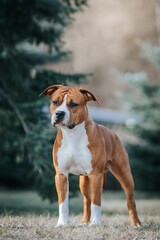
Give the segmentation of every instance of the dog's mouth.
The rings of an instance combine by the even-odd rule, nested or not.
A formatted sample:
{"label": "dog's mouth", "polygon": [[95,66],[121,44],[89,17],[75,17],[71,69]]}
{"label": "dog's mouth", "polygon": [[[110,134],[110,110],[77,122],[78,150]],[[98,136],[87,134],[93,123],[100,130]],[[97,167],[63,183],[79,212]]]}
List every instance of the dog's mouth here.
{"label": "dog's mouth", "polygon": [[77,125],[74,123],[69,125],[68,126],[69,129],[72,129]]}
{"label": "dog's mouth", "polygon": [[71,124],[67,124],[62,121],[55,121],[53,125],[55,127],[64,127],[69,129],[73,129],[76,125],[75,123]]}
{"label": "dog's mouth", "polygon": [[66,126],[66,124],[62,121],[55,121],[53,125],[53,126],[57,127],[55,126]]}

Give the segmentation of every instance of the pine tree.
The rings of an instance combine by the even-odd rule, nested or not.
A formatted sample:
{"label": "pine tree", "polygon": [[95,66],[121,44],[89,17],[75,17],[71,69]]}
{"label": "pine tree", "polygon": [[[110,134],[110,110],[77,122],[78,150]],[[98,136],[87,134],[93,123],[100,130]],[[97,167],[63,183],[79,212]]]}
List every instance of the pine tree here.
{"label": "pine tree", "polygon": [[[63,36],[65,27],[72,22],[72,15],[81,9],[87,2],[83,0],[76,0],[72,1],[68,0],[1,0],[0,3],[0,94],[0,144],[1,148],[0,155],[0,182],[10,187],[17,186],[24,188],[25,187],[31,188],[36,182],[36,187],[43,198],[49,198],[52,202],[56,197],[54,182],[54,171],[52,161],[52,148],[54,141],[56,130],[50,126],[49,116],[42,110],[45,105],[49,105],[49,99],[45,98],[38,98],[39,94],[47,87],[54,84],[67,84],[67,81],[78,83],[88,77],[84,74],[77,74],[69,75],[49,70],[45,70],[44,65],[49,62],[56,63],[65,60],[69,60],[69,52],[63,51]],[[71,193],[76,194],[76,179],[71,183]],[[44,46],[45,51],[40,51],[41,48],[37,48],[40,44]]]}
{"label": "pine tree", "polygon": [[[127,149],[129,153],[131,165],[132,170],[136,187],[137,190],[160,191],[160,152],[160,90],[160,86],[148,80],[147,74],[143,72],[139,73],[133,73],[135,74],[128,73],[124,75],[125,82],[129,88],[129,92],[125,98],[125,106],[130,110],[136,115],[138,116],[138,121],[131,130],[132,134],[136,135],[138,139],[136,144],[128,144]],[[156,66],[160,68],[160,48],[151,46],[146,48],[147,55],[155,67]]]}

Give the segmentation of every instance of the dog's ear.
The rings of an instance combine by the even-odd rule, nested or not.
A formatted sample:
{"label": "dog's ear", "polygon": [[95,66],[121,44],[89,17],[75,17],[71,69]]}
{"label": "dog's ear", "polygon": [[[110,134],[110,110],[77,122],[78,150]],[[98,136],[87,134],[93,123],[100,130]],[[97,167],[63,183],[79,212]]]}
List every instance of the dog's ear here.
{"label": "dog's ear", "polygon": [[87,101],[92,101],[90,100],[97,101],[99,103],[101,102],[99,100],[92,92],[85,88],[79,88],[80,92],[86,96],[87,97]]}
{"label": "dog's ear", "polygon": [[44,90],[39,96],[45,95],[46,97],[48,94],[49,98],[52,94],[54,92],[62,86],[63,85],[53,85],[49,87]]}

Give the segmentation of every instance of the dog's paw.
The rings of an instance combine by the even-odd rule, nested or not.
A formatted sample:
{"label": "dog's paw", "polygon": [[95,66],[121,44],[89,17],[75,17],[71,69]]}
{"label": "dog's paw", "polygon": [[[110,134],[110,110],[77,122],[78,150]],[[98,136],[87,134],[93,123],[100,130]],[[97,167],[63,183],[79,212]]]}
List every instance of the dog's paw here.
{"label": "dog's paw", "polygon": [[55,228],[64,227],[68,226],[70,224],[68,223],[57,223],[55,226]]}
{"label": "dog's paw", "polygon": [[57,228],[63,226],[68,226],[69,224],[69,219],[64,221],[63,219],[59,219],[56,225],[54,226]]}
{"label": "dog's paw", "polygon": [[98,220],[92,220],[89,225],[90,226],[102,226],[102,221]]}
{"label": "dog's paw", "polygon": [[81,222],[76,226],[81,227],[89,226],[88,225],[88,223],[84,223],[86,222],[82,223]]}
{"label": "dog's paw", "polygon": [[80,223],[81,224],[86,224],[91,220],[87,217],[83,217]]}
{"label": "dog's paw", "polygon": [[134,225],[135,230],[136,229],[138,229],[142,228],[142,225],[138,223]]}

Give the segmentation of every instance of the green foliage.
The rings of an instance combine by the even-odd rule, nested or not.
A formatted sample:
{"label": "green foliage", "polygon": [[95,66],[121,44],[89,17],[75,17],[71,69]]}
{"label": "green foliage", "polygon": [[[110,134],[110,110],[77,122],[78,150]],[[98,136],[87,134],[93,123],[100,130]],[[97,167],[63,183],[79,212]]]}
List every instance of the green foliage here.
{"label": "green foliage", "polygon": [[[136,74],[127,73],[124,77],[126,83],[129,88],[128,94],[125,97],[125,107],[126,107],[139,117],[139,121],[135,124],[133,129],[131,130],[133,134],[137,136],[138,139],[136,144],[128,144],[127,149],[129,153],[136,189],[152,191],[159,191],[160,181],[160,157],[159,159],[160,153],[160,115],[160,86],[148,80],[146,73],[134,73]],[[160,48],[150,48],[150,53],[152,56],[152,61],[154,58],[155,63],[160,66]]]}
{"label": "green foliage", "polygon": [[[11,188],[13,187],[30,188],[36,184],[36,188],[44,198],[49,198],[52,202],[57,197],[54,184],[54,170],[52,162],[52,148],[56,134],[56,130],[50,126],[49,116],[41,110],[45,105],[49,105],[49,99],[44,97],[40,98],[38,96],[44,89],[50,85],[57,84],[67,84],[68,81],[78,83],[86,80],[87,75],[83,74],[77,74],[69,75],[53,71],[45,70],[44,65],[49,62],[55,63],[65,60],[69,60],[70,53],[62,50],[64,28],[72,22],[72,14],[80,10],[84,4],[85,6],[87,1],[77,0],[74,1],[66,0],[2,0],[0,2],[0,104],[0,144],[1,148],[0,155],[0,178],[1,184],[4,184]],[[76,187],[73,180],[71,186],[72,194],[76,194]]]}

